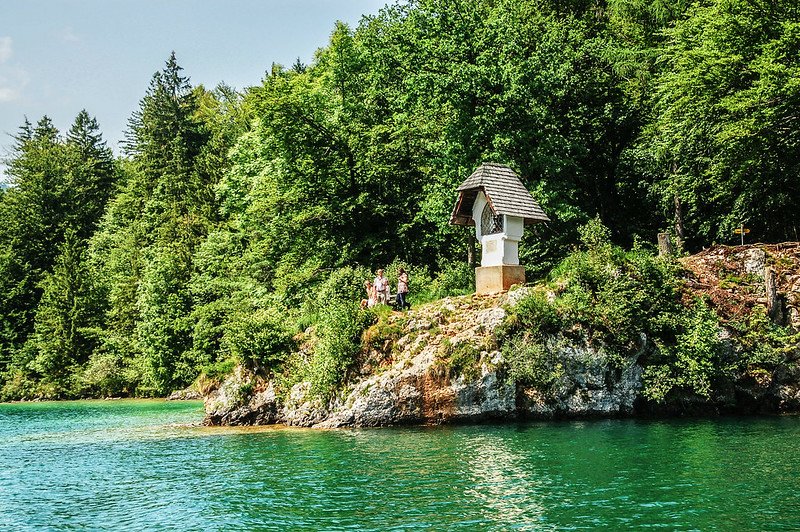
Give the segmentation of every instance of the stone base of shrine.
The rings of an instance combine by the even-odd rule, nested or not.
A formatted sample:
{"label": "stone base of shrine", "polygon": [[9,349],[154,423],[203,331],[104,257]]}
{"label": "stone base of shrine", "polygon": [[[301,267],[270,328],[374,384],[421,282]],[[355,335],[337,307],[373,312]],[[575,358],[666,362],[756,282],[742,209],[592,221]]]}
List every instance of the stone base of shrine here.
{"label": "stone base of shrine", "polygon": [[525,270],[523,266],[517,265],[502,265],[498,266],[477,267],[475,271],[476,275],[476,294],[489,294],[507,291],[512,285],[525,283]]}

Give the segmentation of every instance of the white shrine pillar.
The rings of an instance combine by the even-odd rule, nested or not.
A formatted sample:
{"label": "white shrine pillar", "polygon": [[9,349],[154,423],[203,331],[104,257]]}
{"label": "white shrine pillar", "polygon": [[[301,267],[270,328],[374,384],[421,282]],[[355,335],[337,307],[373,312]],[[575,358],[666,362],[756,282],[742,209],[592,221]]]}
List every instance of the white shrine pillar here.
{"label": "white shrine pillar", "polygon": [[518,246],[523,234],[524,226],[524,221],[523,217],[503,214],[495,215],[483,191],[477,193],[473,208],[472,217],[475,224],[475,232],[477,240],[481,243],[481,266],[476,268],[476,293],[481,294],[495,293],[508,290],[513,284],[525,284],[525,268],[519,264]]}
{"label": "white shrine pillar", "polygon": [[548,218],[525,187],[517,174],[506,165],[491,163],[483,163],[457,189],[459,194],[450,222],[455,225],[474,226],[476,237],[481,244],[481,266],[476,268],[476,294],[494,293],[508,290],[512,285],[525,283],[525,269],[519,263],[519,244],[526,224],[549,222]]}

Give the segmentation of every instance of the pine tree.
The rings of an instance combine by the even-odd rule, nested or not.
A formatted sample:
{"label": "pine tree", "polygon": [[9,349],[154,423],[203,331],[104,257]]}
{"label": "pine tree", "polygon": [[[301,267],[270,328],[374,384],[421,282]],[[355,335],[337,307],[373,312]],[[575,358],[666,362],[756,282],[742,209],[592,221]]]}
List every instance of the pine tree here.
{"label": "pine tree", "polygon": [[103,139],[97,121],[83,109],[78,115],[66,136],[66,146],[70,151],[71,161],[68,188],[69,215],[67,222],[68,227],[75,230],[79,238],[87,239],[92,235],[110,197],[116,181],[116,171],[112,152]]}
{"label": "pine tree", "polygon": [[45,289],[44,281],[51,275],[61,253],[67,233],[76,241],[69,246],[85,248],[87,238],[92,234],[114,185],[115,174],[113,156],[102,140],[97,122],[84,111],[79,115],[65,139],[46,115],[34,126],[26,119],[15,138],[14,150],[8,164],[7,172],[13,186],[2,198],[0,205],[0,294],[0,373],[10,365],[14,371],[36,378],[34,374],[28,375],[38,350],[35,342],[29,342],[40,300]]}
{"label": "pine tree", "polygon": [[202,164],[211,135],[200,118],[197,96],[172,52],[163,70],[154,75],[137,111],[132,115],[126,135],[125,150],[129,157],[127,186],[114,201],[100,233],[94,238],[95,259],[104,272],[111,305],[106,336],[114,344],[131,346],[129,355],[135,358],[131,363],[138,371],[139,394],[162,394],[177,386],[186,386],[194,377],[197,369],[184,361],[191,346],[191,328],[185,323],[192,310],[188,289],[194,251],[207,233],[213,208],[213,177]]}
{"label": "pine tree", "polygon": [[101,309],[102,301],[95,288],[94,277],[85,260],[85,244],[71,228],[67,232],[53,271],[46,274],[40,284],[43,294],[36,312],[35,331],[30,339],[28,348],[36,353],[29,366],[36,372],[39,379],[43,395],[50,397],[66,397],[76,395],[80,390],[77,378],[81,367],[88,359],[94,346],[94,341],[88,330],[98,325],[102,315]]}
{"label": "pine tree", "polygon": [[8,161],[7,174],[13,187],[4,194],[0,206],[0,272],[0,370],[4,370],[10,365],[25,367],[29,357],[20,351],[33,329],[35,309],[41,295],[39,284],[43,274],[52,267],[60,239],[59,230],[63,216],[60,203],[64,172],[64,152],[56,129],[46,115],[34,126],[26,119],[16,136],[12,155]]}

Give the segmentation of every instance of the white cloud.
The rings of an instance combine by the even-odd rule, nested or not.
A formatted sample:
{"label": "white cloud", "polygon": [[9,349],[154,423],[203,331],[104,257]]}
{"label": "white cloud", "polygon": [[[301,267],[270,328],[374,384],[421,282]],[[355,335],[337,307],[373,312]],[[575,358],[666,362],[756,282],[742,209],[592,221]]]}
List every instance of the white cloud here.
{"label": "white cloud", "polygon": [[20,97],[30,80],[29,76],[25,70],[18,68],[10,68],[4,67],[0,69],[0,103],[8,102],[16,100]]}
{"label": "white cloud", "polygon": [[0,63],[3,63],[9,59],[12,55],[12,38],[8,36],[3,36],[5,37],[0,37]]}
{"label": "white cloud", "polygon": [[6,64],[13,54],[13,42],[11,36],[2,36],[0,39],[0,103],[13,101],[18,99],[29,82],[29,77],[26,71],[12,63]]}

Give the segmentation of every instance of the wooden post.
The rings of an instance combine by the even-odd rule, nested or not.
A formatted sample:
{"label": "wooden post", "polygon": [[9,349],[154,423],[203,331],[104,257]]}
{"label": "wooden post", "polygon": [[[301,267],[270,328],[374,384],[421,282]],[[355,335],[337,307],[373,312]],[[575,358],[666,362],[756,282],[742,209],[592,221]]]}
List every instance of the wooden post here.
{"label": "wooden post", "polygon": [[775,272],[771,267],[767,266],[764,271],[767,311],[770,318],[773,322],[779,324],[782,320],[782,313],[781,302],[778,295],[776,283],[776,276]]}
{"label": "wooden post", "polygon": [[669,233],[658,233],[657,237],[658,243],[659,256],[667,258],[673,256],[674,252],[670,238]]}

